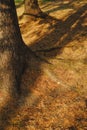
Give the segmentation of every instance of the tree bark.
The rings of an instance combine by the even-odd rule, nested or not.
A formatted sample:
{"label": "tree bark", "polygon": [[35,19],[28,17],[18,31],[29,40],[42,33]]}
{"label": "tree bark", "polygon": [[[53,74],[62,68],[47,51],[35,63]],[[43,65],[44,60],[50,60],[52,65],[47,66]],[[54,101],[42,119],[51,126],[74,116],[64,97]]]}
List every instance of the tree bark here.
{"label": "tree bark", "polygon": [[29,15],[37,17],[45,17],[46,15],[46,14],[42,12],[39,6],[38,1],[39,0],[25,0],[25,9],[24,13],[25,15]]}
{"label": "tree bark", "polygon": [[19,92],[20,94],[20,82],[23,69],[24,65],[24,53],[25,49],[24,48],[25,46],[22,40],[21,34],[20,31],[18,24],[18,22],[16,12],[14,1],[15,0],[0,0],[0,92],[3,92],[6,96],[6,94],[15,97]]}

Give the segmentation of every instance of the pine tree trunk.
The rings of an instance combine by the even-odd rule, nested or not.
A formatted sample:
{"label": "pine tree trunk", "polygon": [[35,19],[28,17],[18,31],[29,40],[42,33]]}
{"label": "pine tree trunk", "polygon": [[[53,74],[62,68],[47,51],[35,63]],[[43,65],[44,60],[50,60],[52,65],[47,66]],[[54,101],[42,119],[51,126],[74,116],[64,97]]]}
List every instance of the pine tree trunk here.
{"label": "pine tree trunk", "polygon": [[39,6],[38,1],[39,0],[25,0],[25,10],[24,14],[27,15],[29,15],[37,17],[45,17],[46,15],[46,14],[42,12]]}
{"label": "pine tree trunk", "polygon": [[3,94],[12,96],[16,97],[14,96],[18,93],[20,93],[20,82],[23,68],[24,64],[24,46],[20,32],[19,25],[18,27],[18,22],[17,18],[16,11],[14,3],[14,0],[0,0],[0,92],[3,92]]}

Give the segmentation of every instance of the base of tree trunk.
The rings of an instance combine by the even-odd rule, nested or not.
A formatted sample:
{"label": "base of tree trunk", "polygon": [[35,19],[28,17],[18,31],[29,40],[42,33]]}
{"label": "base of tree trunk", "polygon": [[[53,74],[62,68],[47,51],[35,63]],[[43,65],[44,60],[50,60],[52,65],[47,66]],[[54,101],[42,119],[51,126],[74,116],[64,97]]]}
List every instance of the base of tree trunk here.
{"label": "base of tree trunk", "polygon": [[41,12],[37,14],[38,15],[28,13],[24,13],[23,15],[32,17],[39,18],[45,18],[49,15],[48,14]]}

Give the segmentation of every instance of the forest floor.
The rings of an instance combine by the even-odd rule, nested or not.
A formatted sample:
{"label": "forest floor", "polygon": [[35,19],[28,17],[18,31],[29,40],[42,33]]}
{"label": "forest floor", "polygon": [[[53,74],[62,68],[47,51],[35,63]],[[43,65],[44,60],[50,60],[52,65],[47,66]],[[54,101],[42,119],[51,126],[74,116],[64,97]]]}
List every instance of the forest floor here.
{"label": "forest floor", "polygon": [[87,0],[65,0],[59,1],[40,3],[41,10],[49,14],[45,19],[38,18],[29,18],[29,16],[20,18],[23,12],[23,6],[17,9],[18,14],[19,18],[19,23],[21,31],[24,41],[29,48],[35,53],[36,57],[30,55],[29,64],[23,77],[21,86],[22,90],[22,96],[18,102],[18,106],[14,106],[14,111],[10,112],[7,117],[6,120],[2,122],[2,127],[0,130],[87,130]]}

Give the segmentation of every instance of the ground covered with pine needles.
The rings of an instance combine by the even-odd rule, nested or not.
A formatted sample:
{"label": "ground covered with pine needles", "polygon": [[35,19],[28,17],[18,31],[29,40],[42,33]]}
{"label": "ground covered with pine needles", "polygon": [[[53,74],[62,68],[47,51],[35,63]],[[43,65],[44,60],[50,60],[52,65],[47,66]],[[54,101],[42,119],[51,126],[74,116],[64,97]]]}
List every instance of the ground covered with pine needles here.
{"label": "ground covered with pine needles", "polygon": [[23,10],[23,5],[19,8],[17,8],[19,19],[19,23],[23,39],[26,44],[35,54],[29,56],[28,65],[26,71],[23,76],[21,86],[22,94],[16,105],[9,104],[10,110],[4,110],[1,128],[0,130],[87,130],[87,0],[68,0],[58,1],[60,0],[52,2],[40,3],[40,6],[43,12],[47,13],[49,15],[44,19],[38,18],[32,18],[29,16],[25,17],[21,17]]}

